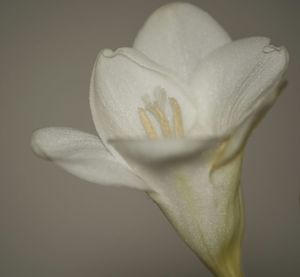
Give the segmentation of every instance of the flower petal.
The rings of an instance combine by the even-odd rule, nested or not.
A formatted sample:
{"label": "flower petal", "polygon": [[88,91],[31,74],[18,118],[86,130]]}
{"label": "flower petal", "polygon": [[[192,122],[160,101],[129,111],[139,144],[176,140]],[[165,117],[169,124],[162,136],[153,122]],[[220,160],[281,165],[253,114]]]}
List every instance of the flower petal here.
{"label": "flower petal", "polygon": [[243,228],[243,214],[241,206],[241,196],[239,187],[241,162],[241,154],[240,156],[216,170],[212,176],[211,171],[215,158],[219,151],[219,142],[214,140],[190,139],[180,140],[151,140],[137,141],[115,140],[111,142],[114,146],[137,172],[147,181],[153,189],[149,195],[157,204],[184,240],[193,250],[209,267],[218,276],[239,276],[240,254],[241,235]]}
{"label": "flower petal", "polygon": [[209,149],[218,145],[221,142],[217,139],[202,139],[162,139],[158,140],[136,139],[114,139],[109,141],[114,147],[125,159],[139,163],[148,165],[153,164],[169,163],[181,161],[196,156]]}
{"label": "flower petal", "polygon": [[230,38],[220,25],[208,14],[194,5],[186,3],[172,3],[164,6],[155,11],[149,18],[139,32],[134,43],[134,47],[156,62],[175,72],[180,78],[187,80],[201,59],[208,54],[217,48],[229,42]]}
{"label": "flower petal", "polygon": [[80,178],[93,183],[97,183],[102,185],[123,186],[144,190],[148,189],[147,185],[127,168],[114,159],[114,158],[104,147],[99,138],[93,135],[69,128],[50,127],[50,128],[39,129],[33,133],[32,140],[32,148],[36,155],[44,159],[50,160],[70,173]]}
{"label": "flower petal", "polygon": [[269,39],[260,37],[254,37],[236,41],[226,45],[216,50],[202,61],[191,81],[193,94],[200,110],[198,122],[199,120],[201,128],[205,126],[208,131],[216,134],[222,134],[234,126],[236,126],[254,111],[260,109],[262,105],[267,102],[269,98],[273,98],[274,89],[281,81],[288,63],[288,55],[285,47],[276,47],[269,44]]}
{"label": "flower petal", "polygon": [[241,153],[244,148],[246,144],[247,140],[254,129],[263,118],[274,103],[279,95],[283,87],[278,86],[280,87],[274,88],[271,92],[267,92],[273,97],[268,98],[264,103],[260,105],[260,108],[253,110],[251,114],[246,117],[243,121],[239,122],[239,124],[228,131],[228,135],[223,144],[222,150],[219,155],[214,164],[213,169],[216,169],[225,164],[229,162]]}
{"label": "flower petal", "polygon": [[167,94],[167,96],[176,98],[180,104],[186,125],[186,129],[190,129],[195,121],[196,115],[196,111],[189,100],[185,97],[184,92],[185,88],[170,73],[151,61],[145,56],[136,50],[128,48],[121,48],[114,52],[110,50],[105,50],[101,52],[96,62],[92,76],[90,91],[90,103],[93,119],[98,132],[105,144],[107,139],[115,137],[145,137],[145,132],[141,123],[138,112],[138,108],[146,106],[142,98],[146,95],[153,99],[154,92],[158,89],[163,89]]}

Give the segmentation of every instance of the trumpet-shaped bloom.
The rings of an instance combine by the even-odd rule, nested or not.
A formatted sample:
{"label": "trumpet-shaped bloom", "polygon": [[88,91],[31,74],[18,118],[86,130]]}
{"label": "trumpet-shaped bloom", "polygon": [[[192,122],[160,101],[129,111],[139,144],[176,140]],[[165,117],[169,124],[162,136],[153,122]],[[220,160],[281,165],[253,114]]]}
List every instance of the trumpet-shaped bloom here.
{"label": "trumpet-shaped bloom", "polygon": [[285,48],[272,46],[268,38],[254,37],[232,41],[226,32],[210,15],[193,5],[184,3],[173,3],[160,8],[152,14],[138,33],[132,48],[121,48],[114,51],[107,49],[100,52],[93,69],[90,88],[90,106],[98,136],[67,128],[54,127],[37,130],[32,136],[32,148],[38,156],[52,161],[72,174],[91,182],[112,186],[125,186],[145,191],[158,205],[183,239],[216,276],[242,276],[240,262],[240,250],[243,231],[243,207],[240,186],[240,173],[244,146],[251,131],[277,98],[288,62],[288,55]]}

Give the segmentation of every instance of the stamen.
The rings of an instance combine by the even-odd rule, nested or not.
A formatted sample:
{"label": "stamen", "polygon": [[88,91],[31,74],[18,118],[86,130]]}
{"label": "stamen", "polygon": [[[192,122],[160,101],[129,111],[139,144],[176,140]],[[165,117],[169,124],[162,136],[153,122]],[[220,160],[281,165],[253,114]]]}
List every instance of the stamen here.
{"label": "stamen", "polygon": [[156,117],[159,122],[163,136],[169,138],[172,136],[172,131],[169,125],[168,119],[164,113],[157,104],[152,105],[154,106],[148,108],[149,111]]}
{"label": "stamen", "polygon": [[169,100],[173,115],[173,116],[175,135],[177,138],[182,137],[183,137],[184,133],[183,122],[182,118],[182,114],[181,109],[179,104],[175,98],[170,97]]}
{"label": "stamen", "polygon": [[165,108],[167,100],[167,94],[165,90],[166,89],[164,89],[160,87],[156,87],[154,90],[154,93],[153,93],[156,100],[155,103],[159,106],[161,110],[165,110]]}
{"label": "stamen", "polygon": [[[139,117],[147,135],[151,139],[157,139],[158,135],[150,117],[149,116],[149,112],[153,115],[160,127],[162,135],[167,138],[171,138],[173,136],[178,138],[183,137],[184,133],[184,129],[181,109],[179,104],[176,99],[172,97],[168,98],[165,89],[160,87],[156,87],[153,92],[154,96],[153,101],[148,94],[142,96],[142,100],[145,108],[138,108]],[[173,122],[172,127],[165,112],[167,101],[167,99],[171,108],[173,116]]]}
{"label": "stamen", "polygon": [[147,136],[151,139],[157,139],[158,137],[157,133],[152,123],[145,110],[146,109],[140,108],[138,108],[138,113],[142,124],[146,132]]}

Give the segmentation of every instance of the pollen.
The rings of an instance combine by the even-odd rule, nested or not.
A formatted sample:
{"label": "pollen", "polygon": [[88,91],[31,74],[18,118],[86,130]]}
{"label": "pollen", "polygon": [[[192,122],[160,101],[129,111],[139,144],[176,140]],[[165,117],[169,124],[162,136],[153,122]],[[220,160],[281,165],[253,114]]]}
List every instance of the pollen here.
{"label": "pollen", "polygon": [[[179,138],[184,136],[184,129],[183,125],[182,114],[180,106],[178,102],[175,98],[171,97],[167,97],[167,93],[163,88],[157,87],[154,91],[154,101],[151,101],[149,94],[142,97],[144,104],[144,108],[138,107],[138,113],[139,117],[146,134],[150,139],[159,139],[159,130],[163,137],[168,138],[173,138],[171,137]],[[169,120],[167,116],[166,111],[167,101],[172,113],[172,120]],[[156,125],[153,124],[153,120],[155,121]],[[156,131],[156,128],[161,129]]]}

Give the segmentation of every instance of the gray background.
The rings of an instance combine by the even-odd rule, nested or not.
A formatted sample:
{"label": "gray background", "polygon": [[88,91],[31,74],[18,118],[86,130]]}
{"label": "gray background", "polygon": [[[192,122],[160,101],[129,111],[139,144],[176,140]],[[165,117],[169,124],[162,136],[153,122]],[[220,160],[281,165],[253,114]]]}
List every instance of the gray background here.
{"label": "gray background", "polygon": [[[142,277],[175,277],[212,276],[178,237],[155,205],[141,192],[125,189],[109,188],[87,183],[69,175],[51,164],[38,159],[32,154],[29,146],[30,136],[34,129],[45,126],[68,126],[95,133],[88,105],[88,91],[90,74],[95,57],[100,49],[130,46],[135,34],[151,11],[168,1],[151,0],[97,1],[0,1],[0,38],[1,42],[0,61],[0,121],[1,125],[0,186],[0,277],[100,277]],[[289,85],[267,117],[252,136],[248,145],[243,174],[243,185],[245,197],[247,225],[244,247],[244,269],[248,276],[300,276],[299,162],[300,68],[300,30],[299,0],[250,0],[246,1],[228,0],[224,1],[202,0],[191,1],[209,12],[225,27],[234,39],[255,35],[265,35],[271,37],[274,43],[287,45],[291,58],[288,75]]]}

